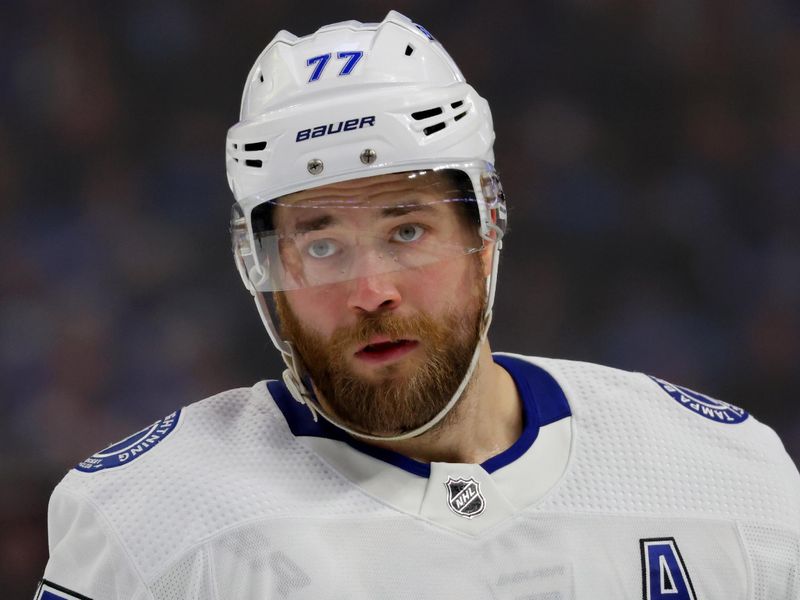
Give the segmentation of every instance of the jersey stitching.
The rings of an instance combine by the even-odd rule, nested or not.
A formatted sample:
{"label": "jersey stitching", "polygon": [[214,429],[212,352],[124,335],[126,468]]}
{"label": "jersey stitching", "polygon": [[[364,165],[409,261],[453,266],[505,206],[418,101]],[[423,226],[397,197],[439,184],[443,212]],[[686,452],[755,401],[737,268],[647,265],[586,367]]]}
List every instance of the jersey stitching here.
{"label": "jersey stitching", "polygon": [[739,543],[746,567],[747,585],[747,598],[755,598],[755,581],[754,568],[752,562],[752,558],[749,552],[747,552],[747,546],[743,536],[742,525],[746,523],[740,520],[737,520],[733,523],[735,524],[736,536]]}
{"label": "jersey stitching", "polygon": [[216,577],[216,572],[213,559],[213,555],[210,546],[205,545],[206,558],[208,562],[209,580],[209,584],[211,587],[211,592],[215,600],[221,600],[221,597],[219,593],[218,584]]}
{"label": "jersey stitching", "polygon": [[137,578],[141,586],[147,594],[150,600],[156,600],[136,562],[130,553],[121,536],[112,523],[92,498],[82,494],[76,490],[62,488],[60,492],[72,497],[73,499],[85,502],[89,506],[90,506],[102,521],[105,527],[119,547]]}
{"label": "jersey stitching", "polygon": [[[267,517],[261,516],[240,521],[226,526],[198,539],[191,544],[184,547],[178,552],[173,553],[168,560],[164,562],[164,567],[159,570],[154,572],[152,580],[156,581],[168,573],[170,569],[194,552],[196,552],[204,546],[213,543],[218,539],[234,531],[259,522],[276,522],[294,519],[307,519],[309,515],[293,515],[291,516],[271,516]],[[337,521],[343,518],[340,516],[329,516],[323,518],[327,520]],[[365,517],[361,515],[357,518],[364,522]],[[207,557],[212,557],[209,553]],[[315,517],[319,519],[324,517]],[[408,513],[400,513],[405,515]]]}

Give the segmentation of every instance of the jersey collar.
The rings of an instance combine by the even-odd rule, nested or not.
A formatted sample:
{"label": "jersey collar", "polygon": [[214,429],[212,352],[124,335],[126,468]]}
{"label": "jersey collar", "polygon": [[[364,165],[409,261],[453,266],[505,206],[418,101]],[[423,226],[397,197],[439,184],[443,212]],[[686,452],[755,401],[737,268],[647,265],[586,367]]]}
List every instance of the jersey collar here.
{"label": "jersey collar", "polygon": [[[552,375],[531,360],[517,355],[495,354],[493,359],[510,373],[522,402],[524,421],[522,434],[510,448],[480,464],[434,462],[429,464],[414,460],[392,451],[375,447],[355,439],[324,420],[314,422],[308,409],[293,398],[282,383],[275,381],[267,383],[268,389],[294,435],[331,467],[366,493],[383,503],[437,525],[469,535],[477,536],[538,501],[554,487],[567,468],[572,440],[571,411],[564,393]],[[472,508],[481,510],[479,515],[460,515],[452,497],[452,486],[472,486],[469,493],[475,493]]]}
{"label": "jersey collar", "polygon": [[[507,354],[493,354],[494,361],[508,371],[514,382],[522,403],[524,424],[522,434],[512,446],[482,463],[481,467],[490,474],[510,464],[526,453],[535,442],[542,427],[571,416],[570,408],[563,391],[554,378],[541,367],[515,355]],[[429,477],[431,472],[430,464],[415,460],[393,451],[373,446],[355,438],[323,419],[313,420],[309,410],[293,398],[284,384],[279,381],[269,381],[267,385],[269,392],[283,415],[294,436],[327,439],[341,442],[362,453],[420,477]]]}

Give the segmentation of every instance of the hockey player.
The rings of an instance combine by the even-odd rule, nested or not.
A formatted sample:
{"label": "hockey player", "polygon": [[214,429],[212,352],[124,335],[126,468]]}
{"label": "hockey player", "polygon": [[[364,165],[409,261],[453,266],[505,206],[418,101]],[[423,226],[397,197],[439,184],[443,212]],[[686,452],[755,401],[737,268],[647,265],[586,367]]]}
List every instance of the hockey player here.
{"label": "hockey player", "polygon": [[465,81],[451,58],[429,32],[392,11],[380,24],[336,23],[302,39],[281,31],[258,58],[246,82],[240,121],[227,135],[227,169],[235,200],[231,225],[236,263],[272,340],[287,363],[283,378],[227,392],[186,407],[80,463],[56,488],[50,504],[50,558],[36,598],[112,600],[523,598],[594,600],[797,600],[800,596],[800,476],[774,433],[741,409],[656,378],[589,364],[491,353],[486,336],[491,319],[498,259],[506,224],[505,198],[493,165],[493,129],[488,104]]}

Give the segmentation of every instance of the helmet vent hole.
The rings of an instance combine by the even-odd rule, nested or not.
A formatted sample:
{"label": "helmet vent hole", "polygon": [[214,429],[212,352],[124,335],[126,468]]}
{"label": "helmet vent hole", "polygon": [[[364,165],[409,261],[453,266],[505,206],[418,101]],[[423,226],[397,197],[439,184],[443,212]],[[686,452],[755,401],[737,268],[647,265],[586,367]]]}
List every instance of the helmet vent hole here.
{"label": "helmet vent hole", "polygon": [[246,143],[243,150],[248,151],[260,151],[265,149],[267,144],[266,141]]}
{"label": "helmet vent hole", "polygon": [[415,112],[410,115],[416,120],[421,120],[438,115],[443,113],[442,107],[436,107],[429,109]]}
{"label": "helmet vent hole", "polygon": [[455,116],[454,119],[456,121],[460,120],[462,118],[467,115],[466,111]]}
{"label": "helmet vent hole", "polygon": [[410,44],[406,46],[405,51],[405,56],[411,56],[414,51],[414,48]]}
{"label": "helmet vent hole", "polygon": [[264,82],[263,72],[262,74],[260,71],[259,76],[259,82],[262,83]]}
{"label": "helmet vent hole", "polygon": [[454,109],[456,109],[463,105],[463,100],[461,100],[451,103],[451,107]]}
{"label": "helmet vent hole", "polygon": [[443,122],[441,122],[430,126],[423,129],[423,133],[428,136],[441,130],[445,128],[446,124]]}
{"label": "helmet vent hole", "polygon": [[257,160],[249,159],[245,161],[246,166],[255,167],[261,168],[263,164],[261,160]]}

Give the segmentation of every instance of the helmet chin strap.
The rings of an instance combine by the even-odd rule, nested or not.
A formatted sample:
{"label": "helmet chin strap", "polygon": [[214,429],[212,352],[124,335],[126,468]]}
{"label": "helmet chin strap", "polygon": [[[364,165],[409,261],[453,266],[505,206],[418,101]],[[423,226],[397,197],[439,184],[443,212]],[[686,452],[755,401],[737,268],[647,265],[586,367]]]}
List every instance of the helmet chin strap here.
{"label": "helmet chin strap", "polygon": [[399,441],[417,437],[436,427],[457,404],[471,380],[478,363],[482,345],[486,338],[493,314],[492,307],[494,301],[500,249],[503,241],[497,239],[492,249],[491,272],[486,281],[486,304],[481,320],[480,334],[468,368],[458,387],[446,405],[430,420],[417,428],[394,435],[378,435],[357,430],[343,423],[321,406],[314,394],[307,386],[305,381],[310,381],[306,369],[291,343],[282,339],[273,320],[268,306],[262,294],[254,293],[258,311],[273,343],[280,352],[287,367],[282,376],[287,389],[296,400],[308,407],[316,423],[319,415],[335,426],[351,435],[362,439],[380,441]]}

